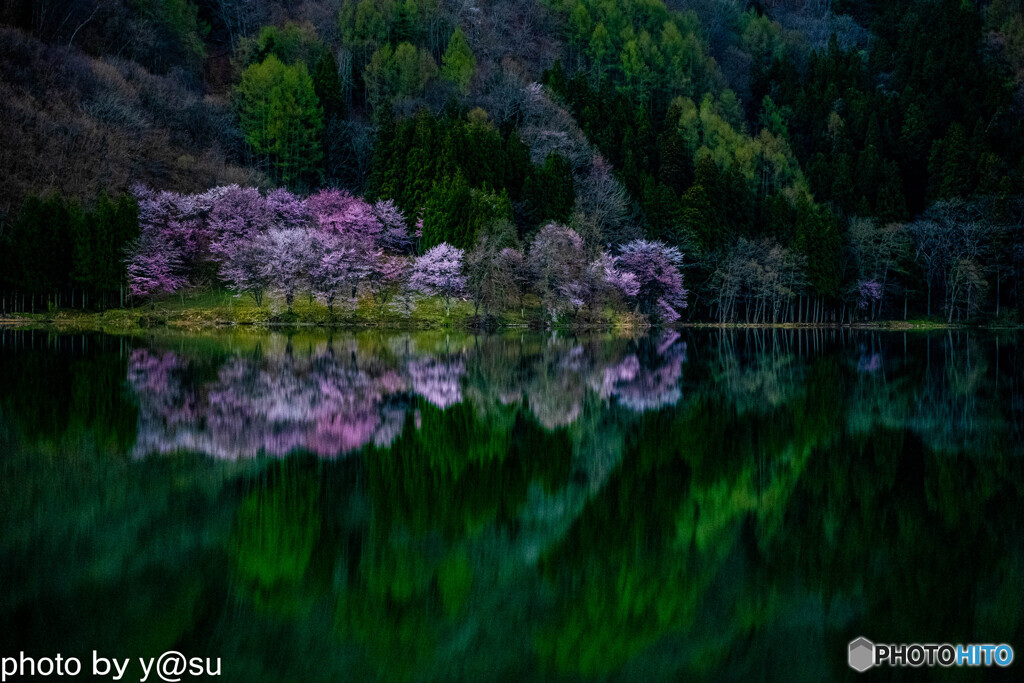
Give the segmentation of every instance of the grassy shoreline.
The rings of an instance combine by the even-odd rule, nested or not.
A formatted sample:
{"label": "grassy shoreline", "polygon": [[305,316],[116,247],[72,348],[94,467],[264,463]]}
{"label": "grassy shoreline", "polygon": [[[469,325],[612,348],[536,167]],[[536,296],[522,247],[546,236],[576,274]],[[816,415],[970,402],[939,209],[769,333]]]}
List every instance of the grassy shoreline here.
{"label": "grassy shoreline", "polygon": [[[324,304],[306,297],[297,298],[290,313],[282,301],[270,300],[258,308],[251,298],[238,296],[226,291],[214,290],[169,298],[134,308],[110,309],[103,312],[60,309],[36,313],[21,313],[0,317],[0,326],[62,328],[121,332],[154,328],[191,329],[244,326],[270,329],[316,327],[338,329],[434,330],[439,329],[477,330],[544,330],[552,328],[571,330],[615,330],[641,332],[651,327],[644,316],[631,312],[605,310],[583,321],[551,325],[538,300],[527,300],[523,309],[487,319],[477,314],[469,301],[453,301],[447,313],[442,299],[421,298],[407,308],[391,306],[381,310],[366,298],[330,312]],[[914,319],[865,321],[852,323],[724,323],[709,321],[682,321],[672,324],[676,328],[699,329],[836,329],[925,332],[964,329],[978,329],[995,332],[1021,330],[1023,325],[998,320],[979,324],[948,323],[940,320]]]}
{"label": "grassy shoreline", "polygon": [[[390,305],[381,309],[368,297],[330,310],[322,303],[306,296],[296,297],[290,312],[283,300],[267,299],[258,307],[250,297],[240,297],[225,291],[207,291],[168,298],[138,307],[110,309],[103,312],[60,309],[36,313],[19,313],[0,318],[0,326],[37,326],[122,331],[163,327],[187,329],[245,326],[260,328],[285,328],[318,327],[338,329],[378,329],[411,330],[456,329],[462,330],[519,329],[543,330],[549,327],[549,321],[536,297],[528,298],[520,311],[487,317],[475,311],[471,301],[453,300],[447,310],[442,298],[422,296],[408,306]],[[646,317],[638,314],[607,309],[582,322],[578,321],[556,327],[570,329],[609,329],[641,331],[649,327]]]}

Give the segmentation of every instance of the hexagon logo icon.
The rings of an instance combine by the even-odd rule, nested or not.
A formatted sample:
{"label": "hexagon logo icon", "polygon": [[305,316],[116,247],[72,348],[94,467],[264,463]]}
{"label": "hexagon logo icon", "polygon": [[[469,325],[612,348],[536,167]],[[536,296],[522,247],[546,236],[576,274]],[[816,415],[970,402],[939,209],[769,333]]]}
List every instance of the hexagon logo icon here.
{"label": "hexagon logo icon", "polygon": [[874,666],[874,644],[862,636],[849,643],[848,658],[848,663],[851,668],[859,672],[863,672]]}

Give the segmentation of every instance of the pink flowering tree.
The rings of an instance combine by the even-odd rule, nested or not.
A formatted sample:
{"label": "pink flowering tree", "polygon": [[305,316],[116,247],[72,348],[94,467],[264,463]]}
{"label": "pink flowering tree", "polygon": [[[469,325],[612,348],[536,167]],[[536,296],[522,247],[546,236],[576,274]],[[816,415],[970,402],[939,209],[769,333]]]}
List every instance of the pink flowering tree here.
{"label": "pink flowering tree", "polygon": [[273,287],[275,282],[275,271],[274,264],[277,256],[274,251],[275,245],[264,231],[246,239],[228,240],[219,244],[218,251],[221,277],[233,291],[251,295],[257,306],[261,308],[265,292]]}
{"label": "pink flowering tree", "polygon": [[279,228],[293,229],[307,227],[311,219],[310,211],[307,202],[285,188],[278,188],[267,193],[265,200],[265,212],[271,224]]}
{"label": "pink flowering tree", "polygon": [[239,188],[235,186],[217,187],[200,194],[185,194],[163,191],[154,191],[140,185],[133,189],[138,202],[140,235],[157,235],[159,239],[149,242],[163,244],[173,249],[179,260],[177,268],[187,283],[200,284],[210,275],[209,249],[211,238],[211,230],[208,218],[214,207],[226,193]]}
{"label": "pink flowering tree", "polygon": [[363,199],[355,196],[341,189],[324,189],[309,197],[306,202],[309,210],[319,228],[324,231],[331,232],[355,242],[375,245],[384,229],[373,207]]}
{"label": "pink flowering tree", "polygon": [[549,223],[542,228],[533,241],[529,252],[527,264],[533,275],[535,286],[551,319],[556,322],[559,315],[566,310],[578,311],[590,297],[590,291],[583,240],[576,231],[557,223]]}
{"label": "pink flowering tree", "polygon": [[464,251],[444,242],[434,247],[415,260],[409,283],[410,288],[423,294],[442,297],[444,301],[446,316],[450,314],[451,300],[463,294],[467,285],[463,267]]}
{"label": "pink flowering tree", "polygon": [[196,241],[195,221],[181,209],[185,197],[176,193],[154,191],[142,186],[135,186],[134,191],[139,207],[139,238],[126,249],[125,263],[130,290],[134,296],[150,296],[178,291],[187,284],[192,259],[189,246],[190,241]]}
{"label": "pink flowering tree", "polygon": [[234,291],[251,295],[259,308],[262,304],[264,293],[271,283],[270,264],[273,256],[264,237],[271,224],[265,199],[255,188],[230,187],[217,201],[209,213],[210,251],[212,258],[219,266],[219,277]]}
{"label": "pink flowering tree", "polygon": [[624,245],[615,263],[618,269],[634,276],[639,286],[637,298],[641,311],[664,322],[672,322],[680,318],[680,311],[686,307],[687,292],[683,286],[683,279],[680,269],[683,257],[678,249],[658,241],[634,240]]}
{"label": "pink flowering tree", "polygon": [[230,187],[218,198],[209,213],[208,221],[211,238],[210,251],[213,258],[220,266],[220,276],[233,291],[251,295],[259,308],[262,304],[265,293],[277,285],[282,265],[279,259],[280,241],[268,234],[271,229],[295,232],[303,230],[309,216],[303,200],[284,189],[273,190],[264,197],[254,188]]}
{"label": "pink flowering tree", "polygon": [[640,285],[634,273],[619,268],[617,260],[606,252],[602,252],[597,259],[592,262],[589,267],[589,273],[592,285],[596,293],[602,293],[609,296],[615,296],[627,299],[631,299],[637,296],[640,290]]}
{"label": "pink flowering tree", "polygon": [[375,203],[372,207],[372,213],[382,228],[377,240],[380,247],[388,251],[398,253],[408,253],[412,251],[414,244],[414,238],[409,232],[405,217],[392,200],[383,200]]}
{"label": "pink flowering tree", "polygon": [[179,252],[159,233],[147,231],[128,247],[126,258],[126,270],[130,291],[133,296],[150,296],[173,293],[180,290],[187,282],[181,271],[181,258]]}
{"label": "pink flowering tree", "polygon": [[316,264],[316,255],[310,231],[302,229],[291,229],[273,228],[265,234],[269,250],[273,255],[270,265],[272,281],[272,289],[284,296],[288,311],[292,311],[296,291],[308,287],[311,272]]}
{"label": "pink flowering tree", "polygon": [[395,295],[405,290],[410,276],[410,259],[406,257],[388,254],[378,251],[372,255],[370,262],[370,275],[366,281],[366,285],[370,292],[378,309],[378,314],[383,314],[384,309]]}
{"label": "pink flowering tree", "polygon": [[311,290],[316,297],[327,305],[329,311],[333,316],[335,299],[340,295],[345,297],[349,292],[354,298],[357,286],[370,275],[372,255],[368,255],[354,244],[335,233],[327,232],[310,232],[311,260],[308,279]]}
{"label": "pink flowering tree", "polygon": [[873,316],[876,307],[882,299],[883,291],[882,285],[877,280],[862,280],[858,282],[858,291],[859,295],[858,304],[858,308],[862,310],[871,310]]}
{"label": "pink flowering tree", "polygon": [[525,256],[521,250],[509,247],[500,250],[494,267],[498,271],[500,280],[504,283],[504,300],[506,304],[513,304],[520,308],[522,316],[526,316],[523,310],[523,300],[529,284],[529,280]]}
{"label": "pink flowering tree", "polygon": [[238,240],[248,240],[270,228],[272,223],[266,200],[256,188],[247,188],[233,187],[228,189],[214,204],[208,215],[209,232],[213,243],[213,250],[216,256],[219,247]]}

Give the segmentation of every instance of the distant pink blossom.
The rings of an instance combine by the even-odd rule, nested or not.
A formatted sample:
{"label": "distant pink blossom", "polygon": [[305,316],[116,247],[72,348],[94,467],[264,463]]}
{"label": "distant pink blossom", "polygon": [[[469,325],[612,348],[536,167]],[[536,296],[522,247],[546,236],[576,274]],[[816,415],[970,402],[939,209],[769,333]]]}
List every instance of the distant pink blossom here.
{"label": "distant pink blossom", "polygon": [[682,254],[678,249],[657,241],[635,240],[624,245],[616,261],[617,267],[634,275],[639,285],[637,297],[642,311],[655,316],[663,322],[673,322],[680,317],[680,311],[687,307],[687,292],[683,286],[683,278],[680,269],[682,262]]}
{"label": "distant pink blossom", "polygon": [[464,251],[447,243],[440,243],[415,260],[409,282],[409,288],[427,295],[442,297],[445,303],[446,315],[450,312],[450,304],[452,299],[463,294],[466,288],[467,280],[463,270]]}
{"label": "distant pink blossom", "polygon": [[882,297],[883,291],[882,284],[874,280],[862,280],[858,282],[858,290],[859,294],[858,307],[863,310],[880,301]]}

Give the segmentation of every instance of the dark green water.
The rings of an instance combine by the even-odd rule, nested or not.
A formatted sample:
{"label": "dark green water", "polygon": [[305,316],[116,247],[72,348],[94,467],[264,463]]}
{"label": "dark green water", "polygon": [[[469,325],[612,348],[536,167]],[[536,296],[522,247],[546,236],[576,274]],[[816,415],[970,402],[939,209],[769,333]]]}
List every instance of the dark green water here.
{"label": "dark green water", "polygon": [[[222,659],[220,679],[232,681],[495,680],[824,680],[847,678],[846,643],[861,634],[877,642],[1024,643],[1024,357],[1013,339],[958,334],[672,333],[641,339],[444,335],[169,335],[148,339],[6,331],[0,341],[0,655],[75,656],[90,670],[92,654],[134,659],[123,681],[142,678],[137,659],[168,651]],[[944,679],[1018,673],[1023,662],[1014,671],[918,670]],[[871,675],[898,678],[915,672],[878,670]]]}

